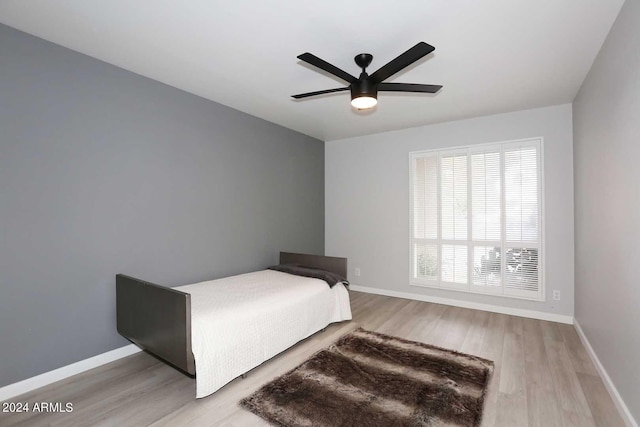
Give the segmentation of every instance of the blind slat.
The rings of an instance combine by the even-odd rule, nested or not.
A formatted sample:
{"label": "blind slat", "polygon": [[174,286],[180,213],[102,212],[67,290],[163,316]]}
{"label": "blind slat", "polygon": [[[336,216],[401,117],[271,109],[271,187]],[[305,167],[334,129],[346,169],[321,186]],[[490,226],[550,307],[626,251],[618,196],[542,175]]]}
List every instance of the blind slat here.
{"label": "blind slat", "polygon": [[441,179],[441,208],[442,238],[449,240],[467,240],[467,236],[468,220],[467,222],[468,190],[467,155],[456,155],[456,156],[441,157],[440,167]]}

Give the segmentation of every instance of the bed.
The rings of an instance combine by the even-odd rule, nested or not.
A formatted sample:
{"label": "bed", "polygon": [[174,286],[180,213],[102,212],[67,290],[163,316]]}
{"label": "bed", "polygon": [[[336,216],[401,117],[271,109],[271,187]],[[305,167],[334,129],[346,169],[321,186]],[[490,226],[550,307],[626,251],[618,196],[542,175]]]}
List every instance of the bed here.
{"label": "bed", "polygon": [[[269,269],[240,275],[173,288],[161,286],[121,274],[116,275],[117,331],[142,348],[188,374],[196,376],[196,398],[208,396],[232,380],[332,323],[352,319],[348,293],[343,282],[331,286],[319,278],[304,277]],[[280,265],[303,265],[347,277],[347,260],[342,258],[280,252]]]}

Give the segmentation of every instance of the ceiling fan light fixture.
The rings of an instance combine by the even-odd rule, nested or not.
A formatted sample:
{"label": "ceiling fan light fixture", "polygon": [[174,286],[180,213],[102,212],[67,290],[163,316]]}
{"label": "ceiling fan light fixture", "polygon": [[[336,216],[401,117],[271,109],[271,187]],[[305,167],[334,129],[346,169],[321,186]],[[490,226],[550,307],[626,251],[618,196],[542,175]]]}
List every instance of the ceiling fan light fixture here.
{"label": "ceiling fan light fixture", "polygon": [[364,110],[373,108],[377,103],[377,84],[369,80],[365,72],[362,72],[361,79],[355,82],[350,85],[351,97],[351,105],[358,110]]}
{"label": "ceiling fan light fixture", "polygon": [[370,96],[365,95],[356,97],[351,99],[351,105],[355,108],[359,110],[369,109],[374,107],[377,103],[377,98]]}

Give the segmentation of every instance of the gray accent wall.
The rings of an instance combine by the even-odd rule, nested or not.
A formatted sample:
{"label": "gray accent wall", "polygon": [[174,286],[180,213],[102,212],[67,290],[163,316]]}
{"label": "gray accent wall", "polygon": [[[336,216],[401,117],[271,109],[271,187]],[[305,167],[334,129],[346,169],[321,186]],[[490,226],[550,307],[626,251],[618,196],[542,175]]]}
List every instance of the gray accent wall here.
{"label": "gray accent wall", "polygon": [[640,288],[638,270],[640,253],[640,0],[627,0],[622,9],[574,102],[574,126],[576,270],[576,319],[602,364],[634,418],[640,423]]}
{"label": "gray accent wall", "polygon": [[170,287],[260,269],[277,262],[279,250],[324,254],[324,142],[312,138],[140,76],[4,26],[0,25],[0,387],[129,344],[115,332],[115,274],[124,273]]}
{"label": "gray accent wall", "polygon": [[[391,292],[415,294],[426,297],[453,299],[469,304],[486,304],[513,309],[543,312],[553,315],[573,317],[574,279],[572,128],[571,104],[508,113],[328,142],[325,143],[326,235],[325,245],[327,252],[341,254],[349,259],[349,279],[352,284]],[[546,300],[542,302],[468,293],[410,285],[409,217],[409,152],[422,150],[446,148],[520,139],[543,136],[544,142],[544,241]],[[561,301],[552,301],[552,290],[561,290]],[[358,266],[362,276],[356,277],[353,270]],[[424,102],[439,102],[437,97]]]}

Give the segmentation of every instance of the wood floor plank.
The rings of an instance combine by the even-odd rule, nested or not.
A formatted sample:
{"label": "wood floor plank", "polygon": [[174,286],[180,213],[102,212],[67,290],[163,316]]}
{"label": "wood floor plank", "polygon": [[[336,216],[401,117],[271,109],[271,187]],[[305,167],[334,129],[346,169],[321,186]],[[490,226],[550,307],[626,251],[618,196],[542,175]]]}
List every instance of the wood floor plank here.
{"label": "wood floor plank", "polygon": [[525,376],[525,365],[522,318],[512,316],[507,322],[505,329],[503,345],[503,352],[501,364],[500,379],[496,422],[495,426],[520,425],[527,425],[528,415]]}
{"label": "wood floor plank", "polygon": [[496,361],[501,361],[503,352],[503,347],[505,328],[509,316],[495,313],[490,313],[487,327],[481,351],[481,356],[488,359]]}
{"label": "wood floor plank", "polygon": [[625,423],[619,414],[601,378],[597,376],[582,373],[578,373],[577,375],[588,402],[595,425],[599,427],[624,427]]}
{"label": "wood floor plank", "polygon": [[[245,427],[249,426],[254,427],[270,427],[271,425],[266,421],[254,414],[239,407],[235,412],[231,413],[227,418],[217,423],[217,427]],[[211,425],[203,424],[202,427],[208,427]]]}
{"label": "wood floor plank", "polygon": [[353,320],[357,322],[366,329],[374,330],[378,330],[379,327],[405,308],[411,301],[409,300],[397,298],[391,298],[390,304],[379,305],[381,304],[374,304],[367,312],[360,314],[361,313],[353,313]]}
{"label": "wood floor plank", "polygon": [[555,395],[554,383],[549,367],[540,321],[531,319],[522,319],[523,325],[525,365],[525,378],[527,401],[527,412],[530,427],[563,427],[562,414]]}
{"label": "wood floor plank", "polygon": [[544,341],[564,342],[564,338],[560,330],[556,327],[554,322],[541,321],[540,325],[542,332]]}
{"label": "wood floor plank", "polygon": [[505,328],[508,316],[500,314],[490,313],[480,356],[493,361],[494,365],[493,375],[489,384],[485,399],[485,406],[482,424],[483,427],[492,427],[496,425],[498,410],[499,391],[503,351]]}
{"label": "wood floor plank", "polygon": [[562,416],[563,422],[564,427],[596,427],[595,422],[591,416],[582,414],[576,413],[572,411],[562,410]]}
{"label": "wood floor plank", "polygon": [[526,414],[523,414],[522,407],[522,397],[516,394],[499,393],[497,401],[497,412],[495,422],[492,426],[499,427],[528,427],[528,420]]}
{"label": "wood floor plank", "polygon": [[566,418],[569,413],[577,414],[583,417],[591,417],[590,409],[573,366],[569,353],[564,342],[553,339],[545,339],[544,341],[549,363],[550,370],[554,383],[556,393],[560,406],[563,411],[563,419],[567,418],[565,425],[577,417]]}
{"label": "wood floor plank", "polygon": [[416,301],[409,301],[409,303],[400,311],[390,318],[377,329],[378,332],[395,335],[401,337],[406,337],[411,330],[416,321],[416,316],[420,316],[416,312],[418,307],[420,307],[420,302]]}
{"label": "wood floor plank", "polygon": [[448,332],[445,337],[441,342],[442,347],[458,351],[460,350],[464,342],[473,323],[474,310],[459,308],[457,315],[453,322],[448,329]]}
{"label": "wood floor plank", "polygon": [[546,363],[547,359],[546,349],[544,343],[544,339],[542,330],[539,320],[523,318],[522,320],[523,328],[523,333],[526,338],[524,343],[525,353],[525,361],[534,364]]}
{"label": "wood floor plank", "polygon": [[572,363],[576,372],[582,373],[594,376],[598,376],[598,373],[580,339],[573,325],[561,324],[557,323],[553,324],[562,336],[571,358]]}
{"label": "wood floor plank", "polygon": [[209,397],[195,400],[195,381],[145,353],[139,353],[26,394],[10,401],[45,402],[73,402],[75,412],[64,414],[0,414],[0,425],[9,427],[22,426],[114,426],[123,427],[136,426],[173,427],[181,425],[238,427],[267,425],[264,421],[238,406],[238,402],[269,381],[294,368],[320,349],[325,348],[341,336],[359,327],[442,346],[494,360],[495,367],[486,396],[482,426],[487,427],[515,427],[519,426],[544,427],[620,427],[624,424],[585,350],[571,326],[461,308],[350,291],[352,297],[353,321],[331,325],[323,332],[315,334],[249,372],[246,379],[237,378]]}
{"label": "wood floor plank", "polygon": [[529,362],[525,365],[527,389],[526,387],[526,393],[527,415],[530,427],[563,427],[562,412],[558,404],[554,388],[553,380],[550,375],[546,364],[539,365]]}
{"label": "wood floor plank", "polygon": [[453,332],[457,325],[455,320],[463,309],[451,306],[446,306],[444,311],[437,321],[435,327],[430,330],[428,334],[424,333],[421,336],[423,341],[433,345],[444,347],[445,343],[449,334]]}
{"label": "wood floor plank", "polygon": [[368,294],[358,293],[351,292],[350,295],[355,296],[351,300],[351,306],[352,312],[356,312],[363,309],[368,305],[375,303],[376,299],[376,296],[372,294]]}
{"label": "wood floor plank", "polygon": [[440,318],[444,314],[448,307],[448,306],[439,304],[423,303],[419,307],[414,321],[410,329],[405,338],[416,341],[427,343],[427,338],[435,328],[437,328]]}
{"label": "wood floor plank", "polygon": [[480,356],[482,351],[482,347],[487,327],[489,317],[489,313],[484,311],[476,310],[475,309],[471,323],[461,347],[459,351],[469,354]]}
{"label": "wood floor plank", "polygon": [[500,392],[512,395],[520,395],[524,396],[525,391],[524,350],[524,346],[522,334],[522,322],[520,318],[511,318],[507,324],[505,330],[500,381]]}

